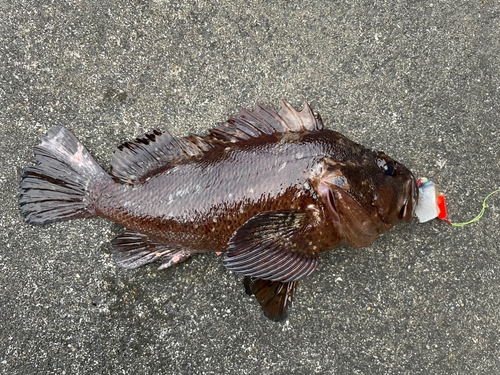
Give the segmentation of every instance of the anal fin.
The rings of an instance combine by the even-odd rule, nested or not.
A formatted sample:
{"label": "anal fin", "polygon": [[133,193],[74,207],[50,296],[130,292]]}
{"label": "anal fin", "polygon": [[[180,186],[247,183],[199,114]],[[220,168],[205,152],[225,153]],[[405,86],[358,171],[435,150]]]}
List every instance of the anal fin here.
{"label": "anal fin", "polygon": [[127,269],[134,269],[161,259],[162,263],[158,269],[160,270],[181,262],[189,258],[191,253],[187,250],[167,244],[164,244],[149,238],[145,235],[131,230],[127,230],[116,237],[111,241],[111,251],[115,261],[119,267]]}
{"label": "anal fin", "polygon": [[245,289],[247,294],[251,295],[253,294],[261,306],[266,317],[276,322],[283,322],[288,319],[291,311],[294,294],[298,284],[298,281],[284,282],[265,280],[246,276],[244,280]]}

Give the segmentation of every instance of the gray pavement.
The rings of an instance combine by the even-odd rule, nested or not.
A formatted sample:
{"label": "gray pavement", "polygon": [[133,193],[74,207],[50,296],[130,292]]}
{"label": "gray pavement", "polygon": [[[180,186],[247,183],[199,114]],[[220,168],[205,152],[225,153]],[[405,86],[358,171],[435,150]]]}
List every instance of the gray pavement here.
{"label": "gray pavement", "polygon": [[154,127],[166,128],[176,135],[206,132],[213,124],[236,112],[240,106],[253,108],[255,101],[278,109],[278,99],[285,98],[297,107],[307,100],[322,116],[326,125],[369,147],[382,149],[421,176],[432,178],[446,195],[451,220],[466,221],[478,214],[482,199],[500,185],[500,6],[498,1],[297,1],[287,2],[241,1],[39,1],[3,0],[0,5],[0,373],[6,374],[500,374],[500,197],[493,197],[481,222],[464,228],[454,228],[438,220],[422,225],[415,222],[399,226],[365,249],[340,248],[322,256],[319,270],[300,285],[289,324],[276,324],[266,319],[254,299],[245,295],[240,277],[226,271],[216,254],[196,256],[173,269],[157,272],[154,266],[129,272],[116,268],[106,244],[121,228],[100,218],[35,227],[24,224],[19,214],[16,199],[21,170],[30,163],[33,147],[51,125],[63,125],[72,130],[106,169],[116,145]]}

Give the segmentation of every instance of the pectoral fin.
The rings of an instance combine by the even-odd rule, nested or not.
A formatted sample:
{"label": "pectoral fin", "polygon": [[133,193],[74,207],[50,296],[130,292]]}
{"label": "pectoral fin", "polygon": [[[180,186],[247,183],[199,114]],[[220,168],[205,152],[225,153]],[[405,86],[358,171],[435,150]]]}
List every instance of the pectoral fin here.
{"label": "pectoral fin", "polygon": [[226,258],[223,262],[228,269],[244,275],[265,280],[278,281],[285,283],[297,281],[309,275],[316,269],[319,262],[318,252],[311,240],[311,234],[314,230],[314,219],[311,214],[297,210],[284,210],[280,211],[271,211],[260,213],[249,220],[236,231],[230,240]]}
{"label": "pectoral fin", "polygon": [[131,230],[127,230],[116,237],[111,241],[111,251],[115,261],[119,267],[127,269],[134,269],[146,264],[159,260],[161,260],[162,263],[158,269],[160,270],[181,262],[189,258],[191,254],[187,250],[171,246],[167,244],[163,244],[152,239],[143,234]]}
{"label": "pectoral fin", "polygon": [[261,306],[266,317],[276,322],[286,321],[289,317],[291,311],[294,294],[298,284],[298,281],[288,282],[282,282],[251,278],[252,277],[245,277],[244,282],[247,294],[251,295],[253,294]]}

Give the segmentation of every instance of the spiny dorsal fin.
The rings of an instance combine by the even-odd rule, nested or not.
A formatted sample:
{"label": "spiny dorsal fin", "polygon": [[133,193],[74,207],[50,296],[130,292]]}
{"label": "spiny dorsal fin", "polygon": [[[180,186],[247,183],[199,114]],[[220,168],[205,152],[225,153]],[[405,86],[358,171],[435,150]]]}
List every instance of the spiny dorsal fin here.
{"label": "spiny dorsal fin", "polygon": [[312,112],[310,106],[305,102],[303,108],[299,113],[286,101],[282,101],[282,106],[278,114],[282,118],[284,119],[286,123],[293,131],[298,132],[306,130],[311,131],[321,130],[323,126],[322,122],[320,117],[316,118]]}
{"label": "spiny dorsal fin", "polygon": [[239,141],[244,141],[253,138],[257,138],[267,134],[312,131],[323,130],[323,124],[320,116],[315,117],[309,105],[305,102],[302,111],[295,110],[288,102],[281,100],[282,106],[278,113],[275,112],[263,106],[257,104],[255,110],[252,112],[242,108],[237,116],[231,116],[228,121],[216,124],[218,125],[210,131],[210,135],[205,138],[208,141],[214,141],[235,143]]}
{"label": "spiny dorsal fin", "polygon": [[114,152],[111,164],[112,169],[111,174],[122,183],[134,184],[143,180],[159,171],[169,168],[176,162],[192,157],[199,156],[218,144],[236,143],[276,133],[290,133],[323,130],[323,124],[319,114],[315,117],[309,105],[305,103],[302,111],[296,111],[288,102],[281,100],[282,106],[278,113],[258,104],[253,112],[242,108],[237,116],[232,116],[225,122],[217,124],[215,128],[210,130],[210,134],[203,138],[193,135],[183,138],[175,138],[168,133],[154,129],[133,141],[123,142]]}
{"label": "spiny dorsal fin", "polygon": [[123,183],[133,184],[143,179],[176,161],[200,155],[204,152],[210,149],[211,145],[201,138],[193,135],[185,138],[176,138],[170,135],[170,133],[154,129],[133,141],[124,142],[118,146],[113,155],[111,165],[111,174]]}

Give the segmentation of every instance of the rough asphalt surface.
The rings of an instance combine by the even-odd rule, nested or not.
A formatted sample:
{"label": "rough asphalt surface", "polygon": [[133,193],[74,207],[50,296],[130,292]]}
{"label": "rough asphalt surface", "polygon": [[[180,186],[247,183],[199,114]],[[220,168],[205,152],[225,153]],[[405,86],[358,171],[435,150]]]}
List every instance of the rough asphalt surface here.
{"label": "rough asphalt surface", "polygon": [[451,221],[468,221],[480,211],[482,198],[500,186],[500,5],[498,1],[294,1],[290,2],[186,1],[36,1],[10,0],[0,2],[0,243],[0,373],[9,374],[491,374],[500,372],[500,196],[493,197],[481,222],[458,229],[441,222],[402,224],[365,249],[341,248],[321,256],[321,268],[299,286],[289,324],[275,324],[264,317],[254,298],[245,295],[240,277],[225,269],[216,254],[200,255],[172,269],[157,272],[155,266],[127,272],[116,267],[106,245],[121,228],[103,219],[90,219],[37,227],[25,225],[18,211],[17,196],[21,170],[31,163],[32,149],[51,125],[68,126],[106,169],[116,145],[155,127],[169,129],[174,135],[203,134],[214,124],[237,112],[239,107],[253,108],[255,101],[278,109],[278,99],[285,98],[298,108],[306,99],[322,115],[326,125],[371,148],[382,149],[414,171],[416,176],[428,176],[446,194]]}

